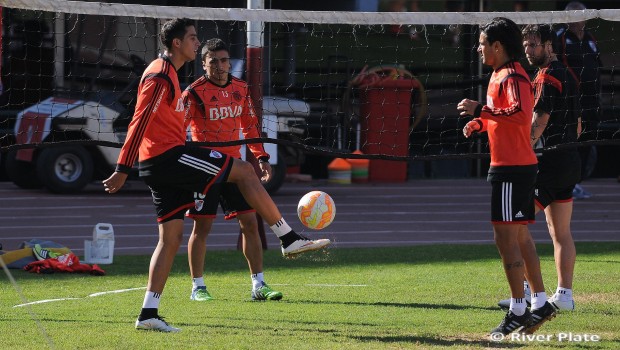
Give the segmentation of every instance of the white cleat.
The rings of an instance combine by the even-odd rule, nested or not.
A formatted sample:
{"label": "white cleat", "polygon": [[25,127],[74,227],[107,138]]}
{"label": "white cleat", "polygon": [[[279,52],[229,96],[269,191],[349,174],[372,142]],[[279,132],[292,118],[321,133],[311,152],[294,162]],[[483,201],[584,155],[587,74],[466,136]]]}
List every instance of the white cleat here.
{"label": "white cleat", "polygon": [[318,250],[327,246],[332,243],[329,239],[325,239],[311,240],[302,238],[295,241],[286,247],[282,247],[282,253],[284,256],[288,256],[302,253],[304,252]]}
{"label": "white cleat", "polygon": [[574,299],[566,300],[561,300],[557,293],[550,297],[548,301],[557,311],[574,311],[575,307],[575,304]]}
{"label": "white cleat", "polygon": [[140,321],[136,319],[135,328],[139,330],[148,330],[164,332],[168,332],[175,333],[180,331],[180,329],[171,326],[160,317],[156,318],[152,318]]}

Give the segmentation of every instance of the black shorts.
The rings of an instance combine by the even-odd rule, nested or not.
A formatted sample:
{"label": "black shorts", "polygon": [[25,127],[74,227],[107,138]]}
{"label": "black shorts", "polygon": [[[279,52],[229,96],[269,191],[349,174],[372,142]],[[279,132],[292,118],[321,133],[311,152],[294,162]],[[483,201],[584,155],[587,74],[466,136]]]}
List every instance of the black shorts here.
{"label": "black shorts", "polygon": [[495,224],[526,224],[535,222],[535,206],[534,197],[536,178],[536,166],[528,168],[522,168],[523,172],[511,174],[509,173],[489,174],[489,180],[492,186],[491,211],[491,221]]}
{"label": "black shorts", "polygon": [[207,195],[199,194],[194,199],[194,206],[187,211],[186,216],[192,218],[198,218],[202,217],[209,218],[215,218],[217,213],[218,205],[220,205],[225,214],[225,220],[235,219],[237,215],[256,211],[246,202],[237,185],[233,183],[219,183],[212,186],[206,194]]}
{"label": "black shorts", "polygon": [[213,185],[226,182],[234,160],[223,153],[204,148],[180,146],[174,148],[155,158],[140,164],[140,170],[141,176],[152,192],[153,202],[155,206],[159,224],[173,219],[183,219],[186,210],[195,205],[194,198],[201,194],[206,194]]}
{"label": "black shorts", "polygon": [[537,206],[542,210],[554,202],[572,202],[572,192],[575,184],[579,182],[581,175],[581,165],[578,152],[574,151],[570,153],[556,155],[552,153],[546,154],[540,158],[539,167],[539,172],[537,178],[535,193],[535,201]]}

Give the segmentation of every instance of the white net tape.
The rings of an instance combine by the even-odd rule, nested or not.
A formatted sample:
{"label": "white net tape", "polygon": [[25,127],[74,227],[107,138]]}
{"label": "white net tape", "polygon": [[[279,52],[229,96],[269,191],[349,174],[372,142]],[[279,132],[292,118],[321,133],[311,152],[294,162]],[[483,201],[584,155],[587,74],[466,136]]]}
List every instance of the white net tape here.
{"label": "white net tape", "polygon": [[521,13],[517,12],[370,12],[273,10],[263,10],[232,8],[205,8],[174,6],[160,6],[56,0],[0,0],[0,6],[23,9],[53,12],[66,12],[69,8],[71,13],[80,14],[119,16],[131,15],[138,17],[161,18],[186,18],[200,20],[245,21],[292,23],[336,24],[349,24],[368,25],[385,24],[446,25],[455,24],[472,25],[485,23],[496,17],[507,17],[519,24],[558,23],[565,23],[581,21],[598,18],[611,21],[620,21],[620,9],[607,9],[603,10],[591,9],[580,11],[546,11]]}

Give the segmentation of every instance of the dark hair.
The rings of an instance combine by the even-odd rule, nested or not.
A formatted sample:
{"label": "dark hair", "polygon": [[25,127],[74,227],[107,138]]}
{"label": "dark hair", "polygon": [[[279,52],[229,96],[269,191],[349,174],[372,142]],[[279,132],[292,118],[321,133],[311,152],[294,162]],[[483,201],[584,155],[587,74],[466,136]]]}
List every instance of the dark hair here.
{"label": "dark hair", "polygon": [[513,60],[519,59],[523,54],[522,41],[522,35],[518,26],[510,19],[502,17],[497,17],[490,22],[480,27],[481,32],[485,33],[487,37],[487,41],[491,44],[497,41],[501,43],[510,59]]}
{"label": "dark hair", "polygon": [[557,36],[555,32],[550,25],[531,24],[526,26],[522,30],[523,39],[524,38],[531,35],[539,38],[541,43],[544,44],[545,42],[550,41],[552,45],[553,51],[556,52],[557,46]]}
{"label": "dark hair", "polygon": [[201,53],[203,61],[208,53],[211,52],[217,51],[224,50],[228,52],[228,48],[224,41],[218,38],[213,38],[206,41],[202,49]]}
{"label": "dark hair", "polygon": [[172,49],[172,43],[174,39],[180,39],[182,40],[187,32],[187,28],[195,25],[192,21],[188,19],[180,19],[176,18],[165,22],[162,26],[160,36],[160,40],[166,49]]}

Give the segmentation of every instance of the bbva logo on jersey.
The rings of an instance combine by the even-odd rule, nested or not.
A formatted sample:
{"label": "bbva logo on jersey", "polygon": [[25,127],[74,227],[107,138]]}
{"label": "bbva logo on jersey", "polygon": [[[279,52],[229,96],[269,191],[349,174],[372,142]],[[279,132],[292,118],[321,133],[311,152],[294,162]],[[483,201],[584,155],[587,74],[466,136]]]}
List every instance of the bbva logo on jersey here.
{"label": "bbva logo on jersey", "polygon": [[221,119],[239,117],[242,113],[242,107],[238,105],[234,106],[227,106],[216,108],[209,108],[209,116],[210,120],[216,120]]}

